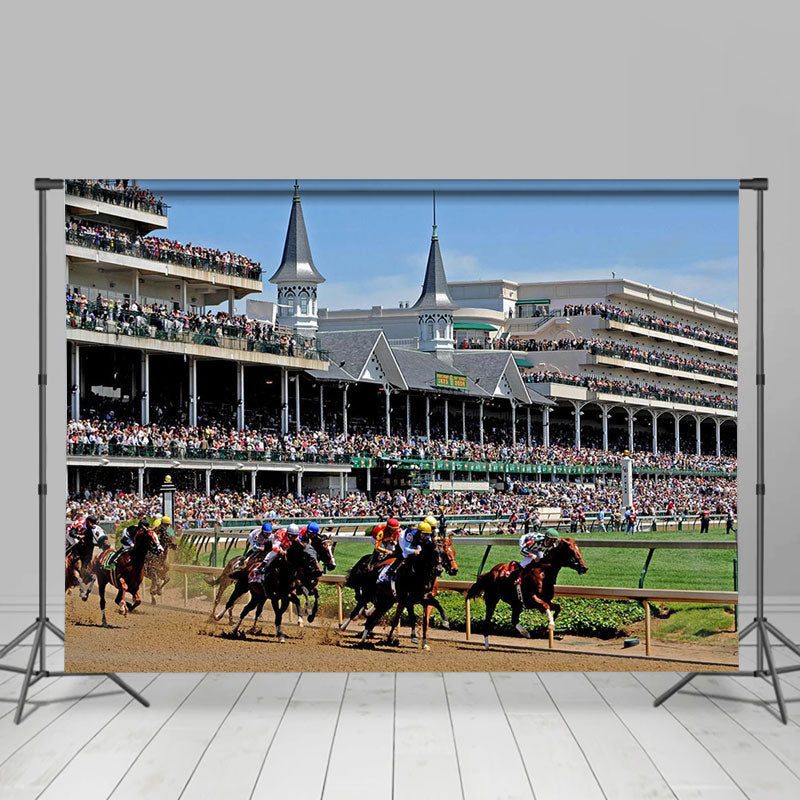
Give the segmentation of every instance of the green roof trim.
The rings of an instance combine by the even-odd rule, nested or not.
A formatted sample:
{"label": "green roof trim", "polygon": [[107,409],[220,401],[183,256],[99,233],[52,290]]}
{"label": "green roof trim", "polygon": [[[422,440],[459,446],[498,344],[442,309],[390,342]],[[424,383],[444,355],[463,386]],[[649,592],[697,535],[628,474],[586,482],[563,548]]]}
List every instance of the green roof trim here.
{"label": "green roof trim", "polygon": [[540,304],[544,305],[544,304],[548,305],[551,303],[551,299],[534,299],[530,300],[517,300],[515,305],[534,304]]}
{"label": "green roof trim", "polygon": [[514,360],[517,366],[520,367],[530,368],[535,367],[535,364],[528,360],[527,358],[514,356]]}
{"label": "green roof trim", "polygon": [[453,324],[453,330],[471,330],[492,331],[496,331],[497,327],[488,323],[478,322],[457,322]]}

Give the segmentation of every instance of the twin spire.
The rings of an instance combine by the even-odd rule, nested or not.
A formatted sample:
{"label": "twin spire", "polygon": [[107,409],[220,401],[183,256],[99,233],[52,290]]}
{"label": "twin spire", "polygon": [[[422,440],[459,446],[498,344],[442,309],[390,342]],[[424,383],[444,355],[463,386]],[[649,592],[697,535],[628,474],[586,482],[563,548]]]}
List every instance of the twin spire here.
{"label": "twin spire", "polygon": [[414,304],[412,308],[425,309],[446,309],[451,310],[457,308],[450,294],[442,259],[437,231],[436,218],[435,190],[433,196],[433,225],[431,241],[421,295]]}

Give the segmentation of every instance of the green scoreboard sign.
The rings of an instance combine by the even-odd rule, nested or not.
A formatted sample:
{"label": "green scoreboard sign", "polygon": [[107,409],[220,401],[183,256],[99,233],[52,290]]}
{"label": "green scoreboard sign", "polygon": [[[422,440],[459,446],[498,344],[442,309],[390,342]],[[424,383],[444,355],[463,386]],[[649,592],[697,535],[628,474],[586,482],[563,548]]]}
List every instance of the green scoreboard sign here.
{"label": "green scoreboard sign", "polygon": [[467,376],[439,372],[435,372],[435,386],[438,387],[456,389],[467,389]]}

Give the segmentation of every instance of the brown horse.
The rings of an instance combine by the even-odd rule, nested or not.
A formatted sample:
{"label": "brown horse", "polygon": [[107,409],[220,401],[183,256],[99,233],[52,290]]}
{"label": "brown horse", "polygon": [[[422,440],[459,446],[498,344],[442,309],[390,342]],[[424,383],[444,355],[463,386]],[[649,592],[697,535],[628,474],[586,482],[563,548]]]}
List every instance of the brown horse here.
{"label": "brown horse", "polygon": [[78,587],[80,592],[80,596],[83,601],[87,600],[94,581],[94,577],[90,570],[95,543],[92,531],[85,531],[81,538],[67,549],[65,555],[65,592],[68,592],[71,588]]}
{"label": "brown horse", "polygon": [[[452,534],[446,534],[438,537],[436,540],[442,566],[447,574],[452,577],[458,574],[459,568],[456,558]],[[438,587],[438,579],[434,581],[433,588],[429,595],[430,604],[426,608],[428,623],[432,608],[436,608],[442,619],[442,628],[449,629],[449,620],[444,609],[436,598]]]}
{"label": "brown horse", "polygon": [[561,538],[550,544],[541,562],[531,565],[523,570],[521,580],[522,603],[517,590],[517,571],[508,563],[499,564],[480,576],[469,590],[467,596],[469,600],[483,594],[486,606],[484,635],[485,649],[489,650],[489,634],[496,605],[501,600],[512,607],[512,623],[521,635],[530,638],[530,634],[519,622],[522,607],[540,610],[547,614],[549,626],[553,626],[561,606],[553,601],[557,576],[562,567],[572,568],[579,574],[585,574],[588,569],[574,538]]}
{"label": "brown horse", "polygon": [[[159,554],[164,551],[155,532],[142,527],[134,536],[134,543],[131,549],[121,554],[113,570],[106,569],[105,565],[113,552],[110,548],[92,559],[91,569],[97,579],[103,627],[108,627],[105,610],[105,589],[109,583],[117,589],[117,595],[114,602],[118,607],[119,613],[126,615],[141,604],[140,588],[144,577],[144,564],[148,553]],[[124,601],[126,592],[132,595],[134,602],[129,604]]]}
{"label": "brown horse", "polygon": [[149,553],[145,560],[144,575],[150,582],[151,604],[156,605],[156,595],[161,595],[164,587],[170,581],[168,559],[168,551],[177,548],[176,539],[166,529],[158,531],[158,538],[163,550],[157,554]]}

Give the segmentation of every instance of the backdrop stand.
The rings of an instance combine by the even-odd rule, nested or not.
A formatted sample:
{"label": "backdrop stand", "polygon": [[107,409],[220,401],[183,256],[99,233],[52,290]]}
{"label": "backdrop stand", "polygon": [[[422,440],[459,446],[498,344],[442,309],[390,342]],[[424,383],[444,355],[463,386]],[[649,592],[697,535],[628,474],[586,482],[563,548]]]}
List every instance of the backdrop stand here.
{"label": "backdrop stand", "polygon": [[[46,603],[46,503],[47,499],[46,466],[46,396],[47,374],[46,370],[47,350],[46,334],[47,330],[46,301],[47,276],[46,241],[46,192],[51,189],[63,189],[63,180],[35,179],[35,189],[39,194],[39,354],[38,387],[39,442],[38,463],[38,505],[39,563],[38,592],[39,608],[36,620],[0,650],[0,659],[29,637],[33,637],[30,656],[26,668],[0,664],[0,670],[22,673],[24,677],[14,720],[17,725],[21,720],[30,687],[42,678],[96,674],[47,670],[46,662],[46,632],[50,632],[63,642],[65,638],[64,632],[51,622],[47,616]],[[148,701],[114,673],[105,673],[106,677],[113,681],[144,706],[150,706]]]}
{"label": "backdrop stand", "polygon": [[740,643],[754,631],[756,636],[756,669],[731,672],[690,672],[654,701],[654,705],[658,706],[699,675],[760,677],[772,682],[781,718],[785,725],[788,721],[786,707],[780,683],[780,673],[800,670],[800,664],[776,668],[769,636],[771,634],[795,654],[800,656],[800,647],[766,619],[764,612],[764,549],[765,545],[764,514],[765,481],[764,474],[764,391],[765,381],[764,358],[764,299],[763,295],[764,275],[764,221],[763,212],[764,192],[769,186],[766,178],[740,180],[740,190],[755,190],[757,194],[757,273],[756,350],[757,473],[756,480],[756,616],[739,634]]}

